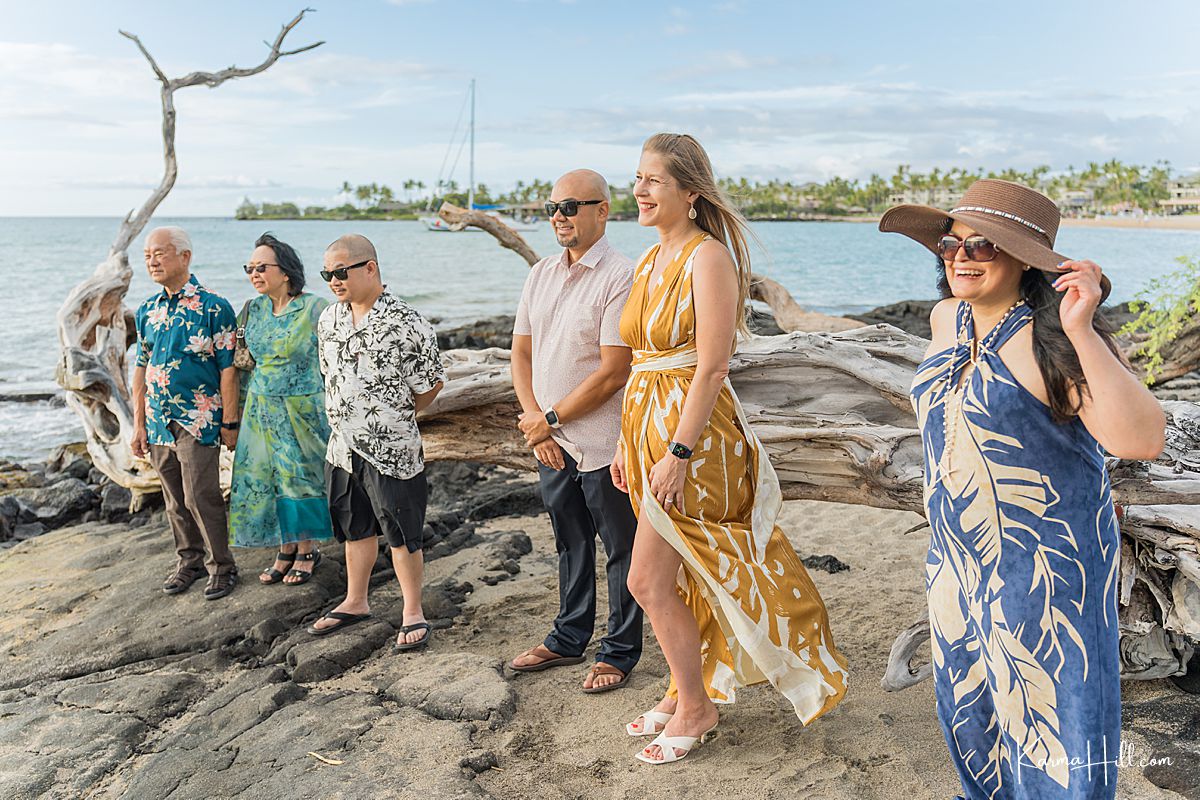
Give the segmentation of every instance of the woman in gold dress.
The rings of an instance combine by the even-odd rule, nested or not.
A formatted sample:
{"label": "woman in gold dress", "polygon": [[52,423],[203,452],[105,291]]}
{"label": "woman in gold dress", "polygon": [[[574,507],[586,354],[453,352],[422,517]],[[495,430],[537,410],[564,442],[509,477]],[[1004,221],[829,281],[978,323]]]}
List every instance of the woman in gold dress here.
{"label": "woman in gold dress", "polygon": [[621,322],[621,336],[634,351],[633,370],[625,391],[621,438],[612,468],[614,483],[628,493],[639,519],[628,586],[648,616],[670,667],[671,680],[663,700],[625,727],[631,736],[658,735],[637,757],[650,765],[677,761],[717,725],[716,703],[732,703],[737,687],[768,681],[785,696],[806,725],[835,706],[846,692],[845,659],[835,650],[824,604],[793,548],[775,522],[781,503],[779,484],[764,449],[750,428],[726,375],[738,332],[744,333],[750,276],[746,223],[716,185],[708,155],[691,135],[657,134],[645,143],[634,188],[641,225],[657,227],[660,241],[642,256]]}

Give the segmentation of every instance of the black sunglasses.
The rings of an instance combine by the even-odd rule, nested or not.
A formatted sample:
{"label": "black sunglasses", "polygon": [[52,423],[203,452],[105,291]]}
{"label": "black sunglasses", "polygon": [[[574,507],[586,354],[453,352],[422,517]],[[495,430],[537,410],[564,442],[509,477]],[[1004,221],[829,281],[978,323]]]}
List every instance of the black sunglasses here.
{"label": "black sunglasses", "polygon": [[319,274],[324,281],[329,282],[335,278],[340,281],[345,281],[348,276],[348,271],[357,268],[364,266],[374,259],[368,259],[368,260],[344,267],[335,269],[330,271],[321,270]]}
{"label": "black sunglasses", "polygon": [[561,212],[564,217],[572,217],[578,214],[579,206],[592,205],[597,205],[605,201],[602,200],[584,200],[569,199],[558,202],[546,201],[544,207],[548,216],[553,217],[556,212]]}
{"label": "black sunglasses", "polygon": [[247,264],[243,266],[244,270],[247,276],[256,272],[260,274],[265,273],[268,266],[280,266],[276,264],[270,264],[262,263],[257,265]]}
{"label": "black sunglasses", "polygon": [[964,240],[950,234],[941,237],[937,244],[937,252],[944,261],[954,261],[960,248],[964,249],[969,260],[975,262],[988,262],[994,260],[999,252],[997,245],[984,237],[980,236],[971,236]]}

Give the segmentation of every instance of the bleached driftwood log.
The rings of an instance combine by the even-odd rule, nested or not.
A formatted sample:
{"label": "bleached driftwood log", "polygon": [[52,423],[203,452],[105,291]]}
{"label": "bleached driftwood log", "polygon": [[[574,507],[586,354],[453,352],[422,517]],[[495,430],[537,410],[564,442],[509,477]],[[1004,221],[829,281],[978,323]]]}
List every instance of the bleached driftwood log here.
{"label": "bleached driftwood log", "polygon": [[79,414],[84,426],[87,445],[94,464],[113,481],[133,491],[136,505],[143,493],[158,490],[158,479],[147,460],[134,458],[130,450],[133,431],[133,414],[128,383],[127,351],[135,336],[131,312],[123,304],[132,275],[127,251],[176,182],[178,171],[174,140],[176,120],[173,92],[184,87],[205,85],[212,89],[231,79],[250,76],[266,70],[280,58],[310,50],[324,43],[319,42],[292,50],[281,49],[285,38],[302,20],[307,8],[281,28],[262,63],[250,68],[231,67],[217,72],[193,72],[179,78],[168,78],[138,38],[122,30],[120,34],[133,41],[148,62],[161,86],[164,174],[157,188],[136,212],[130,211],[122,222],[107,258],[97,266],[94,274],[71,291],[57,315],[62,357],[56,371],[57,382],[66,390],[67,403]]}
{"label": "bleached driftwood log", "polygon": [[751,298],[765,303],[771,308],[779,327],[786,332],[804,331],[809,332],[835,332],[862,327],[863,323],[852,319],[827,315],[806,310],[798,304],[785,287],[773,279],[758,275],[751,275]]}

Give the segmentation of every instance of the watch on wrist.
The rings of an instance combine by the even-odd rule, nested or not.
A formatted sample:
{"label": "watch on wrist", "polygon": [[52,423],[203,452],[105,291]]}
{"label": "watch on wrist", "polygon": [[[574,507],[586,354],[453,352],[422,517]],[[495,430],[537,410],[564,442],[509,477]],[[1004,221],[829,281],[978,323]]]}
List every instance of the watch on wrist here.
{"label": "watch on wrist", "polygon": [[673,441],[668,444],[668,451],[674,456],[683,460],[687,460],[691,458],[693,450],[678,442]]}
{"label": "watch on wrist", "polygon": [[238,430],[240,424],[237,420],[233,422],[222,422],[221,425],[222,428],[228,430]]}
{"label": "watch on wrist", "polygon": [[557,429],[561,427],[561,423],[556,412],[552,407],[545,412],[545,419],[548,425],[552,428]]}

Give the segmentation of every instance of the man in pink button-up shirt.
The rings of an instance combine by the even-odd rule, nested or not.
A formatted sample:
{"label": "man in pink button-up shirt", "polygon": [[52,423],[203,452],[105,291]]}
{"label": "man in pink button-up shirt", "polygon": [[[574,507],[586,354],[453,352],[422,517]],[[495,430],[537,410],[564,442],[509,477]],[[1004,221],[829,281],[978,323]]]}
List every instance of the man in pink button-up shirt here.
{"label": "man in pink button-up shirt", "polygon": [[609,189],[604,177],[590,170],[575,170],[557,180],[547,207],[562,253],[535,263],[526,281],[514,328],[511,368],[515,390],[523,410],[518,424],[539,463],[542,494],[553,525],[559,557],[560,609],[550,634],[538,645],[513,659],[511,667],[520,672],[581,663],[593,632],[596,605],[595,538],[598,533],[606,549],[609,605],[608,630],[582,688],[587,692],[607,691],[621,686],[640,657],[642,646],[642,612],[630,594],[626,583],[637,522],[627,496],[613,486],[609,470],[619,435],[622,393],[630,370],[631,352],[619,335],[619,321],[633,281],[633,263],[610,246],[604,232],[609,211]]}

